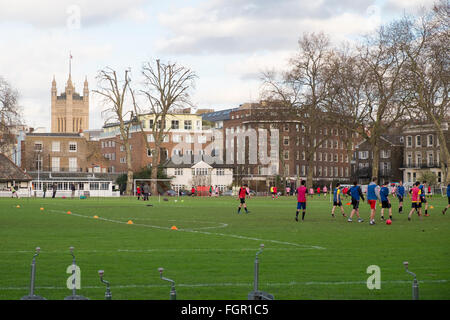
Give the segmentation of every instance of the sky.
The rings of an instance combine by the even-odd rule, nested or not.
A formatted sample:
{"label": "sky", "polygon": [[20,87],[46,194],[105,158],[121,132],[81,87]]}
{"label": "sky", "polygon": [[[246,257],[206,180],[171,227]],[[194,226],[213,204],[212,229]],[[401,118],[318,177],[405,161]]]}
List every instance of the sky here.
{"label": "sky", "polygon": [[[198,109],[208,108],[218,110],[236,107],[243,103],[259,101],[261,87],[260,74],[266,70],[285,70],[288,62],[298,49],[298,40],[304,32],[325,32],[336,45],[344,41],[354,41],[360,36],[373,30],[378,26],[406,13],[417,13],[419,9],[433,6],[433,0],[196,0],[130,0],[126,1],[106,0],[8,0],[0,0],[0,75],[18,90],[25,124],[50,130],[51,110],[51,80],[56,77],[58,95],[63,91],[68,77],[70,52],[72,56],[72,80],[77,91],[82,94],[83,81],[87,78],[90,90],[97,89],[96,75],[101,68],[110,67],[121,73],[130,68],[134,84],[141,81],[140,71],[144,62],[156,60],[175,62],[194,71],[198,77],[190,99]],[[102,112],[106,107],[95,94],[90,93],[90,129],[100,129],[104,123]]]}

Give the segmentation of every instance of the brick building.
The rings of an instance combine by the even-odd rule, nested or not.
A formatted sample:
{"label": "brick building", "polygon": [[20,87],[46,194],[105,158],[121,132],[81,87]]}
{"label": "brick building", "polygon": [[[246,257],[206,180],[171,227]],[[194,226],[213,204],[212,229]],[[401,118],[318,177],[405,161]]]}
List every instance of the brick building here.
{"label": "brick building", "polygon": [[22,152],[21,167],[28,171],[74,172],[107,172],[109,165],[109,161],[103,157],[99,151],[100,142],[96,141],[89,141],[83,134],[67,133],[27,133],[22,144]]}
{"label": "brick building", "polygon": [[[403,161],[403,137],[399,134],[392,134],[390,135],[382,135],[379,140],[378,145],[380,149],[379,162],[379,178],[380,182],[386,181],[389,182],[397,182],[402,180],[402,173],[401,169]],[[371,146],[368,141],[364,140],[358,144],[357,144],[351,161],[352,167],[352,180],[356,180],[360,184],[367,184],[371,181],[372,175],[373,152]]]}
{"label": "brick building", "polygon": [[[403,172],[403,180],[407,183],[413,183],[418,180],[422,172],[429,170],[437,176],[437,184],[444,184],[441,165],[442,165],[440,153],[439,141],[433,124],[416,124],[406,127],[403,131],[404,142],[403,155],[404,160],[401,169]],[[444,134],[446,138],[447,146],[450,150],[450,132],[448,122],[443,124]]]}
{"label": "brick building", "polygon": [[[313,177],[315,185],[327,185],[332,181],[350,181],[351,174],[350,165],[350,159],[358,138],[357,136],[343,129],[334,127],[314,128],[306,127],[301,117],[293,116],[281,106],[272,106],[263,101],[259,103],[250,103],[244,104],[237,108],[219,111],[225,115],[221,118],[219,112],[211,114],[204,114],[203,118],[216,123],[218,128],[222,128],[224,137],[224,145],[225,155],[233,159],[235,176],[237,180],[243,179],[247,181],[259,181],[268,186],[274,182],[276,176],[284,176],[287,182],[293,185],[300,179],[306,179],[308,167],[307,156],[307,149],[314,145],[322,143],[313,156]],[[271,163],[250,163],[251,152],[248,148],[248,143],[251,135],[248,129],[253,129],[256,134],[256,139],[258,143],[257,154],[260,150],[260,133],[257,129],[262,129],[267,135],[267,146],[265,150]],[[236,150],[244,150],[245,155],[240,157],[245,163],[239,164],[237,152],[233,152],[230,144],[234,140]],[[239,132],[248,135],[246,143],[240,147],[236,137]]]}
{"label": "brick building", "polygon": [[[165,136],[162,145],[161,163],[175,155],[193,155],[197,154],[202,155],[212,150],[208,150],[208,146],[212,139],[211,132],[207,132],[203,130],[202,119],[200,115],[185,113],[175,113],[167,116],[165,127],[170,129]],[[153,123],[155,117],[151,114],[139,115],[139,121],[142,122],[143,134],[139,125],[132,125],[130,129],[129,143],[132,150],[132,163],[133,171],[138,171],[143,168],[151,166],[154,149],[154,137],[152,133]],[[112,124],[103,126],[103,132],[99,139],[101,153],[105,158],[109,159],[109,172],[127,172],[126,155],[126,151],[120,135],[118,124]],[[150,150],[147,148],[146,139],[149,144]]]}

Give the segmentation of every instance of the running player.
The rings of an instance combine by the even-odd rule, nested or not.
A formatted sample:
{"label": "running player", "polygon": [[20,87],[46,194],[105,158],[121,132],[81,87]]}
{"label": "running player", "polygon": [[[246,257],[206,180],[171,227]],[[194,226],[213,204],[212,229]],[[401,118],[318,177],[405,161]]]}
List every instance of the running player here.
{"label": "running player", "polygon": [[380,190],[380,196],[382,205],[381,214],[381,219],[384,220],[384,210],[385,208],[389,209],[389,219],[393,220],[392,219],[392,209],[391,204],[389,198],[389,191],[388,184],[389,183],[385,182]]}
{"label": "running player", "polygon": [[239,197],[240,203],[238,208],[238,212],[236,213],[240,214],[241,208],[243,206],[245,210],[245,211],[248,215],[249,212],[246,205],[245,200],[246,196],[250,194],[249,193],[247,190],[247,184],[244,184],[239,190]]}
{"label": "running player", "polygon": [[425,216],[429,217],[428,210],[428,203],[426,199],[425,188],[426,181],[423,181],[423,182],[419,187],[421,191],[420,196],[421,206],[422,208],[422,204],[426,204],[424,206],[425,213]]}
{"label": "running player", "polygon": [[399,185],[396,189],[396,195],[399,201],[399,207],[398,212],[401,213],[402,213],[403,207],[403,198],[405,194],[405,188],[403,185],[402,180],[401,182],[400,180]]}
{"label": "running player", "polygon": [[339,206],[342,214],[345,218],[346,217],[342,204],[341,200],[341,196],[340,183],[337,183],[336,187],[333,192],[333,206],[331,214],[333,218],[335,217],[334,213],[337,206]]}
{"label": "running player", "polygon": [[367,193],[368,204],[369,203],[371,209],[369,225],[375,225],[375,219],[374,221],[376,210],[376,202],[379,198],[379,186],[376,184],[377,178],[373,176],[372,181],[368,186]]}
{"label": "running player", "polygon": [[351,197],[351,201],[353,208],[351,212],[350,216],[347,221],[352,223],[353,214],[354,216],[355,212],[358,218],[358,222],[363,222],[364,220],[360,218],[359,211],[359,205],[360,199],[365,200],[361,189],[359,185],[358,187],[356,180],[353,185],[349,190],[349,192]]}
{"label": "running player", "polygon": [[302,209],[302,221],[304,221],[304,219],[306,211],[306,199],[307,189],[305,186],[305,180],[303,180],[302,179],[301,184],[297,189],[297,208],[295,220],[298,221],[298,215],[300,210]]}
{"label": "running player", "polygon": [[446,208],[441,212],[444,214],[445,214],[447,210],[450,206],[450,182],[447,186],[447,190],[446,192],[448,200],[448,204]]}
{"label": "running player", "polygon": [[421,206],[420,195],[421,191],[419,187],[420,186],[420,182],[417,181],[415,184],[415,188],[414,186],[410,191],[411,194],[412,208],[408,215],[408,221],[411,221],[411,216],[414,211],[416,211],[418,214],[420,218],[421,214]]}

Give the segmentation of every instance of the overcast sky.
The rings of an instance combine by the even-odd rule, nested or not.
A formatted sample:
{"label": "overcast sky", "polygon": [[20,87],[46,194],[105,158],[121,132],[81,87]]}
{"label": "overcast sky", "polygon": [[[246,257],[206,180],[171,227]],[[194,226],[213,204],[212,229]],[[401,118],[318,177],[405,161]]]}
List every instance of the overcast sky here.
{"label": "overcast sky", "polygon": [[[98,70],[108,65],[118,71],[131,67],[133,79],[139,80],[139,72],[144,61],[159,59],[178,63],[194,70],[198,76],[192,99],[197,108],[226,109],[247,102],[258,101],[260,93],[259,75],[264,69],[284,68],[287,61],[298,48],[297,41],[304,32],[322,31],[328,34],[333,42],[349,41],[405,13],[415,13],[420,6],[431,7],[433,0],[209,0],[176,0],[158,1],[130,0],[126,1],[106,0],[8,0],[0,0],[0,74],[20,92],[25,122],[29,126],[50,128],[50,93],[52,77],[56,78],[58,94],[63,90],[68,77],[69,52],[72,52],[72,79],[78,92],[82,93],[83,80],[87,77],[90,89],[95,89],[97,85],[95,77]],[[91,93],[90,116],[90,129],[100,129],[104,123],[101,114],[103,107]]]}

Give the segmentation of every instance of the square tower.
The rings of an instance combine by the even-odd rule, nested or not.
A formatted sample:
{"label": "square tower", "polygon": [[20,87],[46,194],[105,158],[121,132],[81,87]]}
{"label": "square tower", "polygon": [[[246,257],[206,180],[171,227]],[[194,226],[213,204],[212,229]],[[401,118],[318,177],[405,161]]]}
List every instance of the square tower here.
{"label": "square tower", "polygon": [[69,73],[69,78],[66,85],[65,90],[61,95],[57,96],[56,81],[53,77],[51,93],[51,133],[78,133],[89,129],[89,92],[87,78],[84,80],[83,96],[82,96],[76,92]]}

